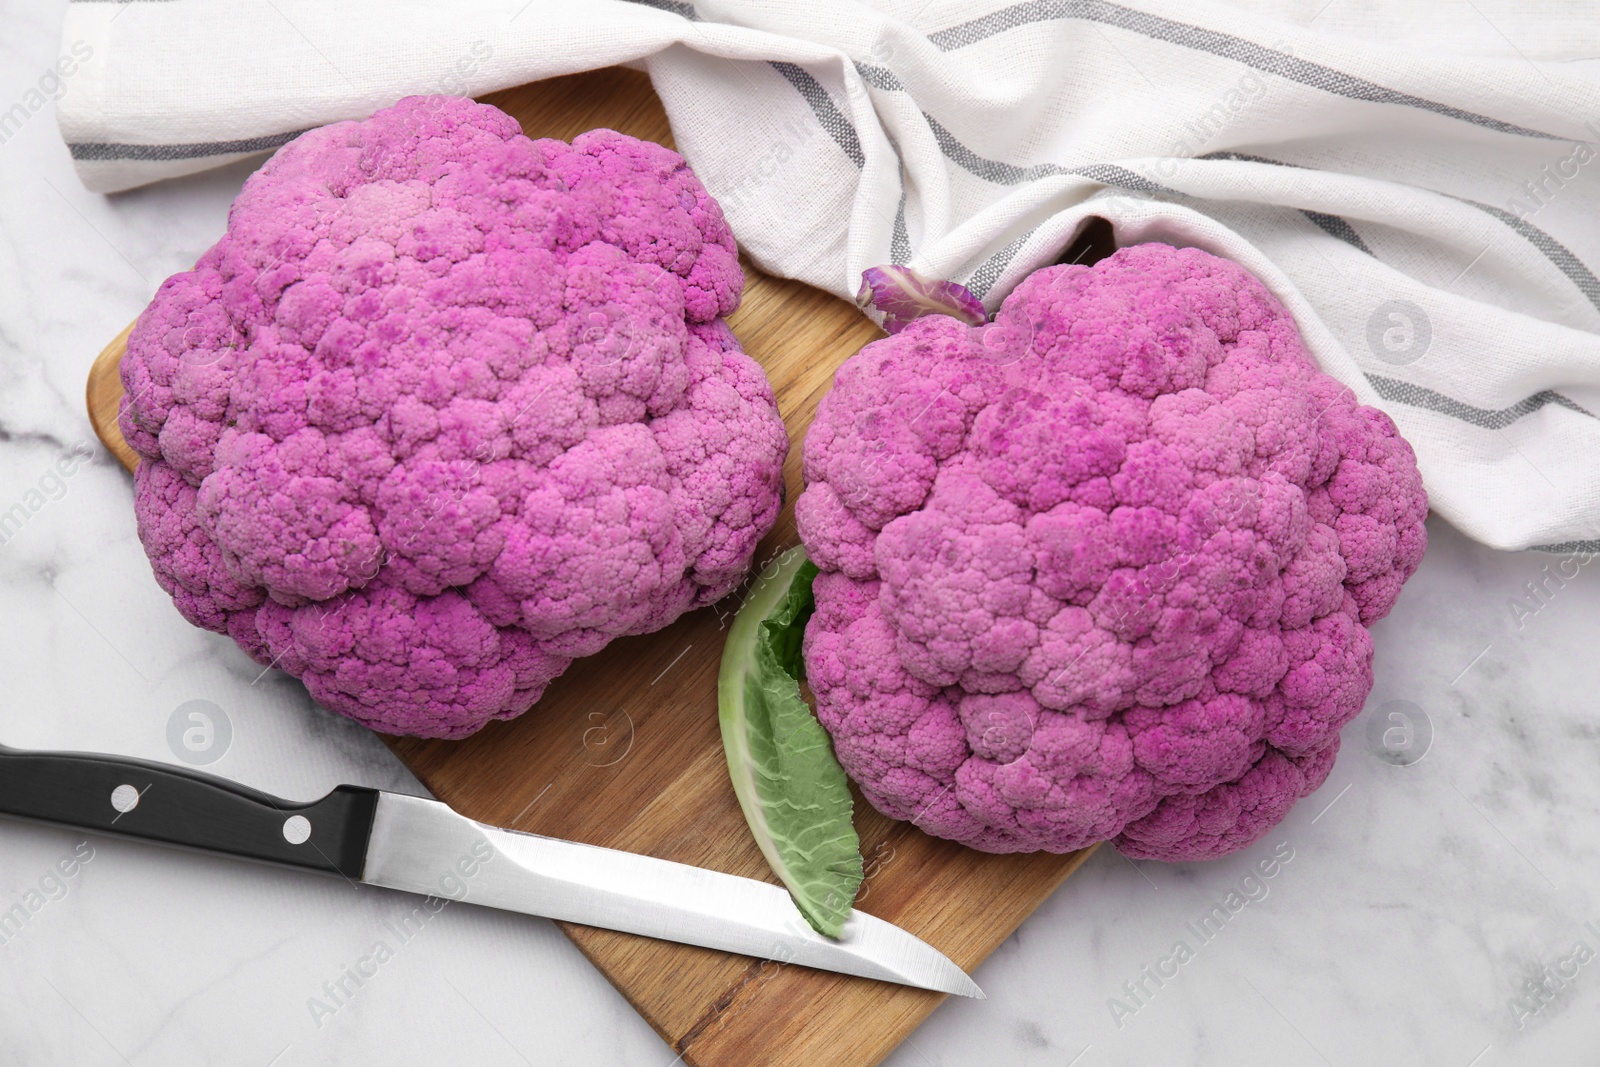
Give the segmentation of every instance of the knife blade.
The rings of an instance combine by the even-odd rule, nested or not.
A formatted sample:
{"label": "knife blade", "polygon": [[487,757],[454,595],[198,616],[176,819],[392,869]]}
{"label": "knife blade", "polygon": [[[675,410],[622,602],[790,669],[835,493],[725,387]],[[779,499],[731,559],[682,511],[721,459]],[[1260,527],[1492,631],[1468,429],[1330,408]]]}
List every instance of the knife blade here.
{"label": "knife blade", "polygon": [[320,800],[299,805],[202,772],[130,758],[98,754],[18,751],[0,745],[0,814],[345,877],[352,882],[464,902],[981,999],[984,993],[954,962],[909,932],[864,912],[853,911],[838,940],[819,935],[808,925],[785,890],[765,882],[644,855],[495,827],[467,818],[437,800],[342,784]]}

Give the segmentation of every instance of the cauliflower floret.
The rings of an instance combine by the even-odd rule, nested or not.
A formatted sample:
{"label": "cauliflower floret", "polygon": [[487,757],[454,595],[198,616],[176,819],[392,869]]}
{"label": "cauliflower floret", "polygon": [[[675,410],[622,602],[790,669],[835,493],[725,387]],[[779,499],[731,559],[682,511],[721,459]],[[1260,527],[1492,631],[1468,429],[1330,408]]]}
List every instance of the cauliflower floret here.
{"label": "cauliflower floret", "polygon": [[984,328],[933,315],[866,347],[842,367],[805,441],[806,490],[797,503],[798,529],[820,573],[804,651],[809,679],[841,763],[877,808],[938,835],[991,851],[1071,851],[1108,838],[1130,856],[1175,860],[1214,857],[1253,842],[1327,777],[1343,724],[1358,713],[1372,684],[1370,624],[1386,615],[1425,550],[1426,499],[1411,450],[1392,423],[1315,368],[1287,311],[1244,269],[1201,251],[1151,244],[1124,249],[1095,265],[1044,268],[1025,280]]}
{"label": "cauliflower floret", "polygon": [[675,152],[603,129],[566,142],[526,139],[511,116],[463,98],[411,97],[360,122],[340,122],[297,137],[244,184],[224,236],[191,270],[167,279],[131,335],[123,364],[122,433],[142,457],[136,476],[136,517],[157,579],[191,623],[231,635],[251,655],[300,677],[322,705],[386,732],[456,738],[526,710],[573,658],[594,653],[616,636],[655,630],[733,590],[779,507],[787,437],[768,382],[720,318],[737,307],[744,278],[720,209]]}

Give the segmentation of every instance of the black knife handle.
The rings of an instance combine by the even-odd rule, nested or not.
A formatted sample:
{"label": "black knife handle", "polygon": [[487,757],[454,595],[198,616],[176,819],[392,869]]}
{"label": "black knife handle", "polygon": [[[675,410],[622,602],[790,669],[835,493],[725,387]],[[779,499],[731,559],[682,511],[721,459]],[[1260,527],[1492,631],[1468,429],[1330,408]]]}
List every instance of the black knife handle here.
{"label": "black knife handle", "polygon": [[343,784],[318,801],[298,805],[219,778],[155,762],[96,754],[18,751],[0,745],[0,814],[343,876],[355,882],[361,877],[379,791]]}

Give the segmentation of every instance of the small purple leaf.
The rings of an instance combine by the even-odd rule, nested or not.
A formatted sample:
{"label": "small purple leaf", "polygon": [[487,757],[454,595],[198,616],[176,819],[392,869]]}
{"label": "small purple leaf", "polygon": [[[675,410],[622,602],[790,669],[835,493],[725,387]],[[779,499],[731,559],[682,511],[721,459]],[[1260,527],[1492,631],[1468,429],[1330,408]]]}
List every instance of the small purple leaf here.
{"label": "small purple leaf", "polygon": [[897,333],[913,320],[928,314],[948,315],[973,326],[983,325],[988,319],[982,303],[965,287],[952,281],[929,279],[906,266],[884,265],[863,271],[861,287],[855,300],[862,309],[875,308],[884,314],[883,327],[890,334]]}

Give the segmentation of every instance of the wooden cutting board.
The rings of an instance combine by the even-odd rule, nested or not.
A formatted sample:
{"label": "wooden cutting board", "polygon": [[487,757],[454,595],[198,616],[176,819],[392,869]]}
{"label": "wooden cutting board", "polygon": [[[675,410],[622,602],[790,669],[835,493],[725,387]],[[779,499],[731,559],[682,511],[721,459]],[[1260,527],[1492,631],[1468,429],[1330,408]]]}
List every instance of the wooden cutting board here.
{"label": "wooden cutting board", "polygon": [[[618,848],[776,882],[744,823],[728,778],[718,727],[716,689],[719,657],[737,595],[654,634],[620,639],[596,656],[575,663],[528,714],[456,742],[386,737],[385,742],[435,795],[471,818],[517,829]],[[561,928],[690,1066],[703,1067],[870,1065],[878,1063],[940,1003],[939,994],[570,924]],[[1093,850],[1066,855],[986,855],[937,839],[880,815],[857,796],[856,819],[868,873],[857,905],[924,938],[969,971],[987,957]],[[800,490],[800,441],[839,364],[881,332],[852,305],[803,284],[767,277],[746,263],[747,287],[731,327],[770,377],[793,444],[785,470],[788,504],[756,555],[759,563],[796,542],[792,505]],[[671,146],[670,126],[646,76],[632,71],[612,69],[521,86],[484,98],[518,118],[529,136],[566,138],[602,125]],[[86,386],[90,419],[102,441],[130,470],[138,460],[117,431],[118,369],[128,330],[97,358]]]}

